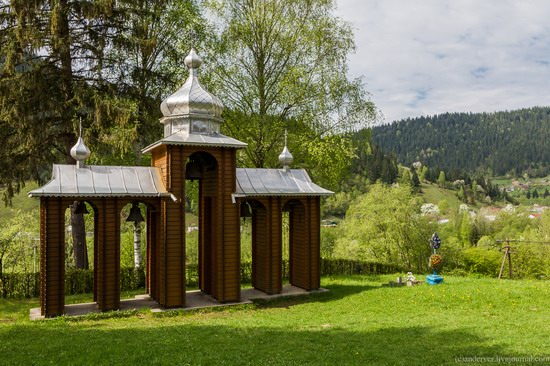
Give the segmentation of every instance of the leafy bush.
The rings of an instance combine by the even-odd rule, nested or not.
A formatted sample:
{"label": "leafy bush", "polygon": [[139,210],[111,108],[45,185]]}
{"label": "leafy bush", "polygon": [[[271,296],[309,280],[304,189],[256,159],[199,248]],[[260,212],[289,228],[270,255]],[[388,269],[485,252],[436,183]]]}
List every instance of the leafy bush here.
{"label": "leafy bush", "polygon": [[464,265],[466,270],[471,273],[476,273],[493,277],[498,276],[503,254],[496,250],[485,249],[483,248],[472,247],[462,251],[464,258]]}
{"label": "leafy bush", "polygon": [[414,196],[408,186],[392,187],[379,184],[371,185],[368,193],[358,198],[351,206],[341,226],[341,236],[337,239],[334,251],[335,257],[400,266],[409,270],[422,271],[427,269],[427,259],[430,253],[429,239],[434,230],[425,217],[420,215],[421,200]]}
{"label": "leafy bush", "polygon": [[[66,270],[65,277],[65,294],[71,294],[88,293],[93,292],[93,270],[77,269],[70,269]],[[124,272],[121,268],[121,280],[123,271]]]}
{"label": "leafy bush", "polygon": [[39,295],[40,283],[39,273],[11,273],[7,274],[0,275],[0,297],[5,298],[25,298],[36,297]]}

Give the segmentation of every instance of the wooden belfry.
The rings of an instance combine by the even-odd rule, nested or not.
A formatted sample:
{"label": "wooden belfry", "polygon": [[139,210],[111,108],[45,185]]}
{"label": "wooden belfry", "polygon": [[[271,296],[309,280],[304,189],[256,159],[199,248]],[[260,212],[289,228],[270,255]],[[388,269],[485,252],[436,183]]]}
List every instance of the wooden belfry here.
{"label": "wooden belfry", "polygon": [[193,49],[184,61],[190,72],[183,86],[161,103],[164,138],[145,148],[143,152],[152,154],[152,167],[92,166],[83,164],[90,153],[81,137],[71,151],[77,165],[54,165],[52,180],[43,187],[30,192],[28,196],[40,198],[40,294],[41,314],[48,317],[64,314],[65,238],[64,216],[66,208],[76,201],[86,202],[94,209],[94,300],[101,311],[120,308],[120,211],[125,205],[138,202],[146,204],[147,246],[146,284],[149,295],[164,307],[182,307],[186,305],[185,260],[185,180],[199,180],[199,288],[222,303],[240,301],[240,215],[242,208],[252,213],[253,287],[272,295],[282,291],[282,211],[289,212],[290,283],[310,291],[320,287],[320,196],[333,194],[312,182],[305,170],[289,169],[292,157],[286,146],[279,157],[284,169],[236,169],[236,151],[248,145],[220,133],[222,102],[199,83],[197,70],[202,62]]}

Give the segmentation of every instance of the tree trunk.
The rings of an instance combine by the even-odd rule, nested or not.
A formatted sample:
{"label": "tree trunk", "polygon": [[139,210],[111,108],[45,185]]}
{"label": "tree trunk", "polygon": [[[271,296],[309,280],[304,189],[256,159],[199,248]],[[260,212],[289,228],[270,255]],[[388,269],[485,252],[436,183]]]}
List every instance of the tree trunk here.
{"label": "tree trunk", "polygon": [[142,263],[141,250],[141,230],[139,222],[134,222],[134,266],[136,269],[141,267]]}
{"label": "tree trunk", "polygon": [[86,237],[85,224],[83,214],[74,213],[79,204],[79,201],[75,201],[71,208],[71,230],[73,239],[74,253],[75,264],[75,268],[80,269],[89,269],[87,252]]}

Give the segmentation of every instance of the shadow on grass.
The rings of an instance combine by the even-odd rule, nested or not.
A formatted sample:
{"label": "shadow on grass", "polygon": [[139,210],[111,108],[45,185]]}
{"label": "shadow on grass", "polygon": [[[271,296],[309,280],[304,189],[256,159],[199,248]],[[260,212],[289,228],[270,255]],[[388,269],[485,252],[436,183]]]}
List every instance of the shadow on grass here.
{"label": "shadow on grass", "polygon": [[302,304],[315,302],[316,303],[325,303],[340,300],[346,297],[361,293],[361,292],[380,289],[380,286],[362,285],[339,285],[328,285],[323,287],[329,290],[328,292],[322,292],[306,293],[302,295],[287,296],[271,299],[262,299],[254,300],[254,302],[258,308],[289,308],[292,306]]}
{"label": "shadow on grass", "polygon": [[494,343],[494,339],[486,340],[466,330],[440,331],[425,327],[397,327],[362,332],[344,330],[336,324],[329,324],[301,327],[289,325],[285,328],[242,324],[234,325],[190,325],[182,320],[182,324],[163,324],[129,327],[122,325],[114,329],[108,328],[106,324],[99,323],[94,326],[71,326],[59,324],[55,326],[17,326],[6,329],[0,328],[0,353],[9,364],[146,364],[176,364],[180,365],[211,364],[228,364],[281,365],[300,364],[331,365],[335,364],[418,365],[453,364],[462,357],[520,356],[508,354],[503,346]]}

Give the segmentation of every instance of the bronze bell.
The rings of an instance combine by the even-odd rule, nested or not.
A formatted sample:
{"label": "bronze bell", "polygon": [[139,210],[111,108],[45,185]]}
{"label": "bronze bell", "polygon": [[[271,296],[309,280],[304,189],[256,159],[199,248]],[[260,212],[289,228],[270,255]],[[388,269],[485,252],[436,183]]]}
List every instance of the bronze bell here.
{"label": "bronze bell", "polygon": [[185,176],[187,180],[195,180],[200,179],[202,178],[201,165],[196,161],[191,161],[186,164],[186,167]]}
{"label": "bronze bell", "polygon": [[249,204],[245,202],[243,202],[242,204],[241,202],[240,213],[240,217],[247,218],[253,217],[252,216],[252,215]]}
{"label": "bronze bell", "polygon": [[135,202],[132,205],[128,218],[125,220],[128,222],[141,222],[145,221],[144,217],[142,216],[141,211],[139,207],[139,203]]}
{"label": "bronze bell", "polygon": [[89,212],[87,209],[85,202],[81,201],[79,201],[73,211],[76,214],[89,214]]}

